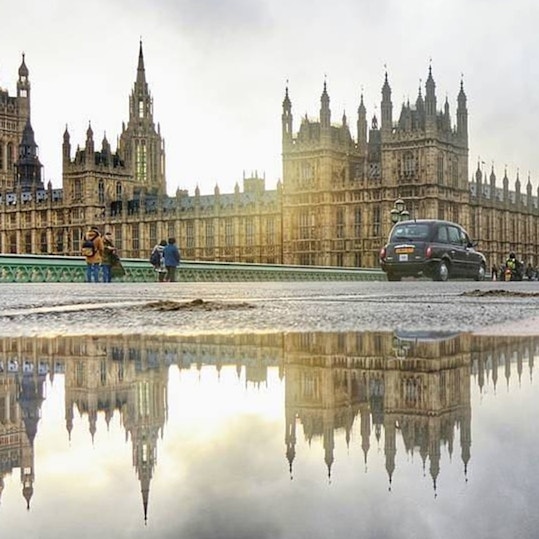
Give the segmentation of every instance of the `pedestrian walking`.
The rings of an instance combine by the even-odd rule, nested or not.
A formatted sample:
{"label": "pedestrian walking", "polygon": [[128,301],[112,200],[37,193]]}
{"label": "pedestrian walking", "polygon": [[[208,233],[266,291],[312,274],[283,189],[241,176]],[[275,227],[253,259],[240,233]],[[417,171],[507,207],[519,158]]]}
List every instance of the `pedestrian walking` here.
{"label": "pedestrian walking", "polygon": [[167,271],[166,278],[168,282],[176,282],[176,272],[181,260],[180,252],[176,244],[176,241],[174,237],[170,237],[167,244],[164,248],[163,254],[164,258],[164,263]]}
{"label": "pedestrian walking", "polygon": [[103,255],[104,247],[102,238],[97,227],[91,227],[86,233],[83,240],[81,251],[81,253],[85,258],[87,266],[86,275],[86,282],[99,282],[99,270]]}

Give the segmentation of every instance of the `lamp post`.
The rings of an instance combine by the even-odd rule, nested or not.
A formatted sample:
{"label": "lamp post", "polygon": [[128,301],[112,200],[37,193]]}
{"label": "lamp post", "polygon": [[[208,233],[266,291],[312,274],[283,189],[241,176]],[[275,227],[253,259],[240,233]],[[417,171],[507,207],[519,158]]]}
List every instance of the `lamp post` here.
{"label": "lamp post", "polygon": [[408,220],[410,218],[410,214],[406,208],[404,201],[401,199],[397,199],[394,204],[394,206],[390,213],[392,223],[395,224],[400,221]]}

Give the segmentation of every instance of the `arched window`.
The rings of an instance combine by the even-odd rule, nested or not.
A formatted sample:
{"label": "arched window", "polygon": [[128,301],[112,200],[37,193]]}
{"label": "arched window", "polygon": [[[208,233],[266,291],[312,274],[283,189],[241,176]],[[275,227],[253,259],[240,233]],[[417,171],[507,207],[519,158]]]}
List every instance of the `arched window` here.
{"label": "arched window", "polygon": [[98,203],[100,204],[104,204],[105,202],[105,192],[104,183],[101,179],[98,184]]}
{"label": "arched window", "polygon": [[7,145],[7,170],[10,171],[13,165],[14,161],[14,148],[13,143],[9,142]]}
{"label": "arched window", "polygon": [[42,231],[40,234],[40,251],[42,254],[46,254],[48,252],[47,233],[46,231]]}
{"label": "arched window", "polygon": [[73,200],[80,201],[82,201],[82,185],[81,180],[82,179],[78,178],[74,180],[73,193],[73,197],[72,195]]}
{"label": "arched window", "polygon": [[56,252],[58,253],[62,253],[64,249],[63,233],[62,231],[58,231],[56,235]]}
{"label": "arched window", "polygon": [[32,253],[32,235],[30,231],[27,231],[24,236],[24,251],[27,255]]}
{"label": "arched window", "polygon": [[121,200],[122,196],[122,184],[119,182],[117,182],[116,187],[116,198],[117,200]]}
{"label": "arched window", "polygon": [[9,251],[12,255],[17,253],[17,237],[15,232],[14,232],[9,235]]}
{"label": "arched window", "polygon": [[415,178],[417,174],[417,160],[412,152],[406,152],[403,156],[403,172],[404,178],[408,179]]}
{"label": "arched window", "polygon": [[145,183],[147,179],[147,155],[146,140],[141,140],[136,142],[136,162],[135,164],[136,178],[138,182]]}
{"label": "arched window", "polygon": [[439,154],[437,160],[437,183],[441,185],[445,184],[444,183],[444,158],[443,154]]}

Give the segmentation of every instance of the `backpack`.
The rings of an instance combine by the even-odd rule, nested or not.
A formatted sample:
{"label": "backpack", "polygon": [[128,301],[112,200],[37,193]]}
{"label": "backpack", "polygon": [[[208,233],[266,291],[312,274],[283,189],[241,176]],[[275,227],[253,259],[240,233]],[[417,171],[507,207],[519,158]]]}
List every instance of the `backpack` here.
{"label": "backpack", "polygon": [[95,246],[93,241],[89,239],[85,239],[82,244],[81,253],[83,256],[87,257],[91,257],[95,255],[96,251]]}
{"label": "backpack", "polygon": [[149,260],[152,265],[156,267],[160,265],[161,258],[161,254],[156,248],[152,253]]}

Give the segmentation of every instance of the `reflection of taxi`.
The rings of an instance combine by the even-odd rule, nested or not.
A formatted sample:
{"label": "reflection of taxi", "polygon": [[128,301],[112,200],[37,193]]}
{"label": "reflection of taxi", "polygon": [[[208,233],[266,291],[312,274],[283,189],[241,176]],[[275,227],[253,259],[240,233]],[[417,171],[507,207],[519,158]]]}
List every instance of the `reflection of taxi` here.
{"label": "reflection of taxi", "polygon": [[445,281],[449,278],[472,278],[476,280],[483,280],[486,272],[486,260],[483,254],[475,250],[474,246],[467,233],[460,225],[448,221],[434,220],[410,220],[397,223],[392,229],[388,243],[380,250],[380,265],[387,275],[388,280],[393,281],[410,276],[417,277],[426,276],[434,280]]}

